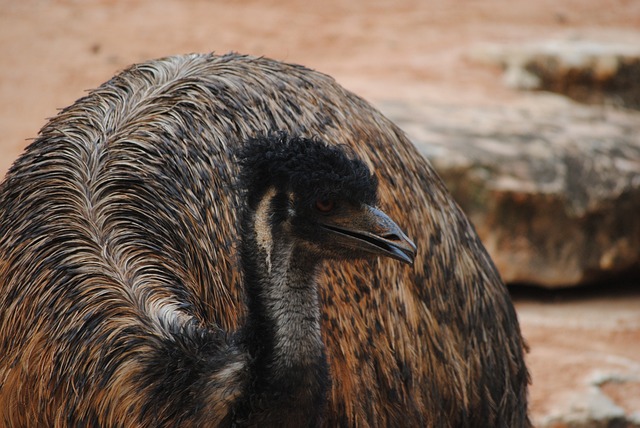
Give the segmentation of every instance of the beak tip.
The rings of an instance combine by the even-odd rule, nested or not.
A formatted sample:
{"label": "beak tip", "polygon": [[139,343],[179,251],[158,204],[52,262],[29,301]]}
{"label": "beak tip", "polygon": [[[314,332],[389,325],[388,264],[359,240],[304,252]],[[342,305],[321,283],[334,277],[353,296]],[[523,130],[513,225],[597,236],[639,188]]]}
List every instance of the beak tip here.
{"label": "beak tip", "polygon": [[417,248],[413,242],[407,238],[402,243],[403,245],[397,245],[392,248],[392,253],[394,257],[398,260],[411,266],[415,265],[414,264],[417,253]]}
{"label": "beak tip", "polygon": [[415,262],[416,253],[415,252],[408,256],[408,257],[405,263],[412,267],[414,266]]}

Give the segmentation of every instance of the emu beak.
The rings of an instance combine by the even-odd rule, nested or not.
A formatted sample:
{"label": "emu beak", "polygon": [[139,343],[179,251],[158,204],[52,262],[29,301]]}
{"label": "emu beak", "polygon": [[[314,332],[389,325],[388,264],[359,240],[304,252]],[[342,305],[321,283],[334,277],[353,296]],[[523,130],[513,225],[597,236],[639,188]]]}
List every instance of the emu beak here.
{"label": "emu beak", "polygon": [[349,246],[357,250],[362,250],[374,254],[390,257],[412,265],[415,259],[417,247],[388,215],[377,208],[366,205],[361,211],[350,216],[348,222],[337,222],[327,223],[323,226],[343,238],[344,241],[349,242]]}

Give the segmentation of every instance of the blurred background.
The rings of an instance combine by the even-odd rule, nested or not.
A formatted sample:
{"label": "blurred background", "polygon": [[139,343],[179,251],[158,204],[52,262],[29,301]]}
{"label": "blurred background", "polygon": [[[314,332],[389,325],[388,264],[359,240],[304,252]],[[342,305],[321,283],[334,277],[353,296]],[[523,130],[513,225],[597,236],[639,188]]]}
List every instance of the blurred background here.
{"label": "blurred background", "polygon": [[446,181],[452,193],[471,218],[511,291],[530,350],[528,361],[533,379],[530,395],[533,420],[539,427],[640,427],[640,0],[369,0],[279,1],[155,0],[0,0],[0,177],[51,116],[132,63],[159,57],[194,52],[241,52],[301,64],[331,75],[343,86],[370,101],[401,127]]}

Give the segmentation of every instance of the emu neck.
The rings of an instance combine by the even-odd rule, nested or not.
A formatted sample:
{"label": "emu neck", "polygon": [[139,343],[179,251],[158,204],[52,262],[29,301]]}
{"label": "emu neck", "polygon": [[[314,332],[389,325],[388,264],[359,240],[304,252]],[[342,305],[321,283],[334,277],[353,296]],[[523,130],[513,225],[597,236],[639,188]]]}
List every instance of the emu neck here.
{"label": "emu neck", "polygon": [[316,280],[319,260],[297,247],[289,231],[287,221],[273,221],[271,206],[273,195],[267,195],[254,212],[245,213],[241,254],[248,305],[248,320],[241,336],[248,351],[252,357],[252,398],[240,406],[236,413],[239,425],[295,427],[302,426],[320,426],[326,404],[326,397],[330,381],[320,328],[320,313]]}
{"label": "emu neck", "polygon": [[274,287],[263,289],[262,299],[267,314],[273,323],[274,352],[273,357],[274,368],[287,367],[298,365],[307,365],[313,362],[322,355],[322,346],[320,330],[320,315],[317,290],[315,279],[317,264],[300,263],[297,257],[290,257],[288,264],[280,264],[280,260],[273,264],[269,282]]}
{"label": "emu neck", "polygon": [[268,193],[249,218],[250,226],[245,232],[243,243],[243,261],[249,309],[249,334],[253,337],[249,344],[255,353],[254,357],[260,360],[257,364],[268,373],[271,380],[283,377],[291,378],[291,369],[307,367],[318,364],[325,357],[320,330],[320,313],[316,280],[319,262],[296,246],[288,231],[288,224],[284,222],[278,226],[273,226],[271,210],[271,203],[273,195]]}

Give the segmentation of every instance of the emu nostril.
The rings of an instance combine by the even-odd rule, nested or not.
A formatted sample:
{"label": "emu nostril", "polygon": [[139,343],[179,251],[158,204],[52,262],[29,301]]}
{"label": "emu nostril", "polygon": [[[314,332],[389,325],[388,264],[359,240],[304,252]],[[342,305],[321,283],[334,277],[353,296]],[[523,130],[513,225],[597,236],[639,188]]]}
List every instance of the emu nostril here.
{"label": "emu nostril", "polygon": [[383,235],[383,238],[388,240],[395,241],[399,241],[403,239],[395,233],[391,233],[389,234]]}

